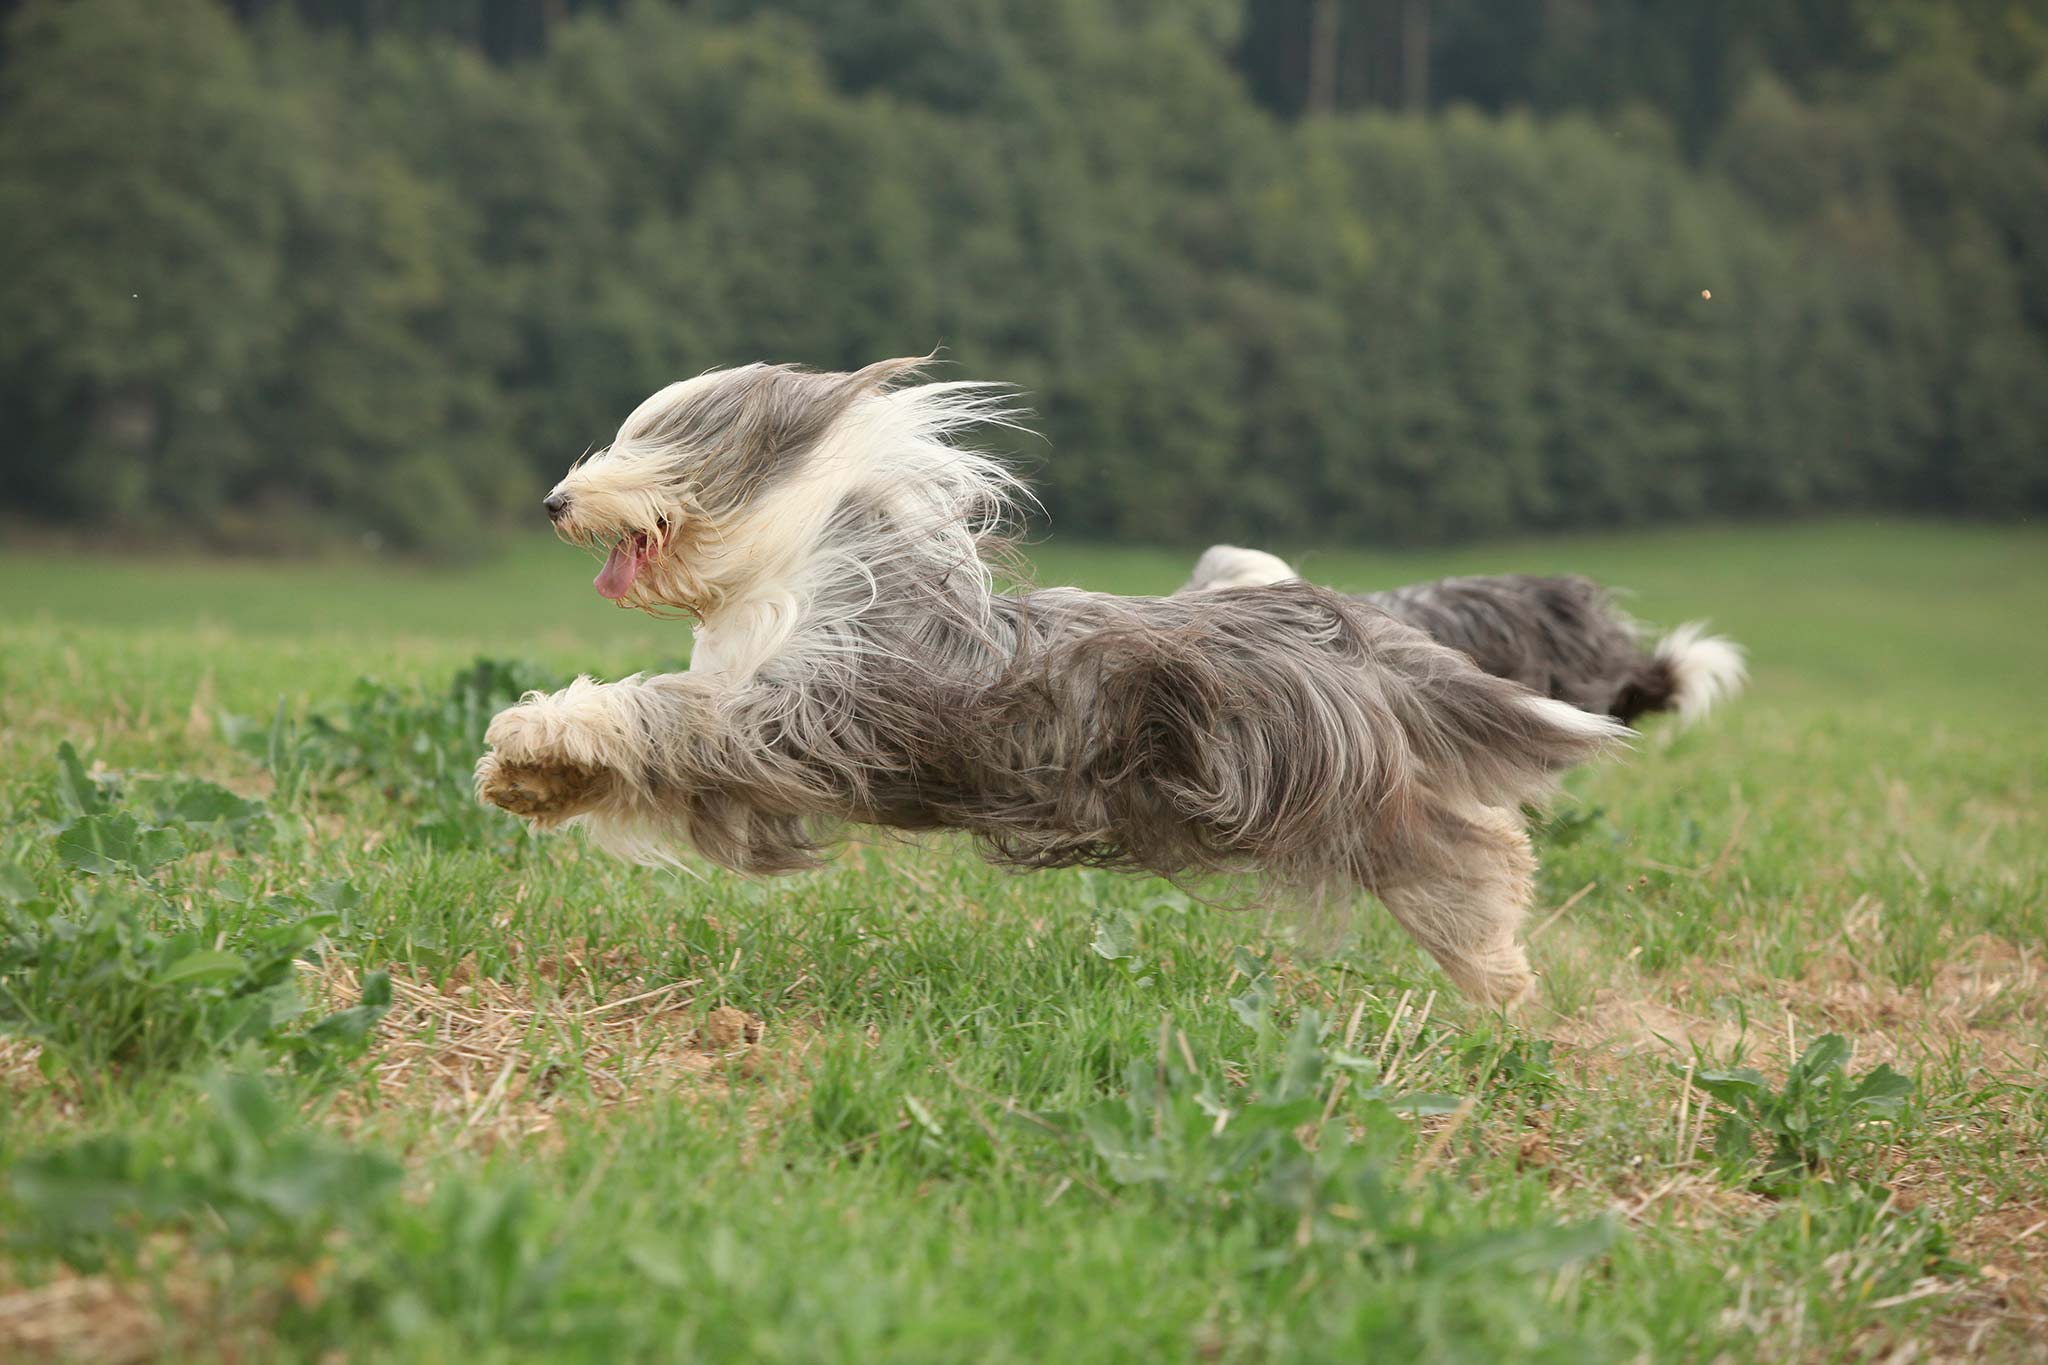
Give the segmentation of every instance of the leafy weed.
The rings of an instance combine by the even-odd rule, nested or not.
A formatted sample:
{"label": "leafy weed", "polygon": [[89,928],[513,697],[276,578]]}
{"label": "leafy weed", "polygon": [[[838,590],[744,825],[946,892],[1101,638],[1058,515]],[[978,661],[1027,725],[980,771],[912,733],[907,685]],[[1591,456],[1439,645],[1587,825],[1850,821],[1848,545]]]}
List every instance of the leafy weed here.
{"label": "leafy weed", "polygon": [[1802,1178],[1844,1164],[1880,1141],[1873,1128],[1896,1129],[1903,1121],[1916,1088],[1913,1081],[1883,1063],[1853,1079],[1846,1069],[1852,1049],[1844,1038],[1830,1033],[1815,1040],[1792,1066],[1782,1087],[1774,1090],[1761,1073],[1750,1067],[1696,1071],[1692,1084],[1726,1106],[1715,1127],[1714,1154],[1729,1171],[1754,1171],[1761,1160],[1758,1188],[1780,1191]]}

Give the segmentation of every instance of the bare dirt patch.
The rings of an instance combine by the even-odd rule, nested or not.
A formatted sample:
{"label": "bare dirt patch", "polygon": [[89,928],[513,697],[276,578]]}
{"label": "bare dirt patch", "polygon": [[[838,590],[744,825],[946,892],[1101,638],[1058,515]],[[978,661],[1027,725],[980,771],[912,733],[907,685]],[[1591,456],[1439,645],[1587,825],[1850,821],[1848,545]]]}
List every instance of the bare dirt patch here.
{"label": "bare dirt patch", "polygon": [[[2048,976],[2039,953],[1984,933],[1955,944],[1926,986],[1905,986],[1866,967],[1855,951],[1855,936],[1811,961],[1796,979],[1697,964],[1672,977],[1652,980],[1629,974],[1574,1014],[1533,1023],[1582,1069],[1609,1075],[1646,1056],[1682,1067],[1697,1054],[1724,1060],[1741,1048],[1749,1062],[1774,1076],[1816,1036],[1833,1031],[1853,1040],[1858,1070],[1885,1061],[1908,1072],[1933,1057],[1963,1058],[1991,1083],[2039,1086],[2048,1058],[2042,1035],[2048,1023]],[[1929,1338],[1891,1342],[1909,1359],[2033,1358],[2048,1335],[2048,1154],[2029,1149],[2013,1155],[2038,1178],[2019,1182],[2031,1196],[1994,1198],[1969,1173],[1952,1168],[1953,1158],[1911,1160],[1901,1151],[1883,1178],[1898,1208],[1927,1207],[1951,1233],[1953,1259],[1976,1270],[1975,1280],[1930,1284],[1926,1292],[1946,1296],[1946,1309]],[[1620,1192],[1615,1211],[1631,1220],[1654,1208],[1709,1222],[1755,1209],[1759,1197],[1725,1188],[1707,1174],[1702,1153],[1708,1109],[1689,1099],[1693,1128],[1675,1147],[1686,1156],[1643,1190]],[[1731,997],[1749,1002],[1747,1031],[1715,1004]],[[1947,1153],[1957,1150],[1939,1132],[1922,1134],[1915,1149]],[[1556,1177],[1563,1182],[1613,1183],[1566,1170]]]}
{"label": "bare dirt patch", "polygon": [[[2042,955],[1985,933],[1955,945],[1926,987],[1902,985],[1867,968],[1848,944],[1811,960],[1800,977],[1783,978],[1698,964],[1670,977],[1647,980],[1632,977],[1597,992],[1589,1007],[1531,1022],[1547,1036],[1570,1048],[1631,1050],[1667,1044],[1680,1060],[1695,1048],[1715,1057],[1729,1057],[1738,1046],[1768,1059],[1831,1031],[1856,1041],[1858,1064],[1909,1064],[1928,1047],[1961,1042],[1980,1055],[1986,1067],[2013,1077],[2038,1078],[2044,1066],[2042,1030],[2048,1023],[2048,971]],[[1753,1002],[1746,1029],[1711,1002],[1736,997]],[[1769,1002],[1769,1013],[1753,1008],[1759,1000]]]}
{"label": "bare dirt patch", "polygon": [[[809,1032],[798,1025],[769,1022],[729,1004],[706,1009],[691,978],[584,1003],[565,995],[545,998],[519,985],[464,972],[444,986],[393,977],[393,1004],[378,1026],[369,1061],[372,1084],[350,1088],[336,1103],[345,1127],[366,1126],[381,1112],[400,1110],[433,1116],[448,1148],[490,1148],[502,1143],[546,1142],[568,1113],[580,1120],[666,1094],[722,1095],[742,1080],[764,1082],[770,1091],[800,1086]],[[360,998],[360,985],[353,968],[332,961],[312,970],[318,994],[339,1006]]]}
{"label": "bare dirt patch", "polygon": [[60,1269],[49,1281],[29,1288],[0,1284],[0,1358],[35,1360],[94,1360],[115,1365],[154,1358],[166,1348],[168,1335],[165,1317],[142,1286],[118,1283],[106,1275],[82,1275]]}
{"label": "bare dirt patch", "polygon": [[1836,1031],[1866,1036],[1880,1059],[1890,1059],[1887,1049],[1910,1039],[1965,1039],[1980,1045],[1987,1067],[2038,1077],[2042,1068],[2041,1031],[2048,1018],[2048,972],[2043,969],[2042,955],[1986,933],[1957,944],[1944,959],[1927,987],[1905,987],[1870,972],[1847,947],[1840,947],[1812,963],[1800,979],[1774,984],[1774,992],[1803,1015]]}
{"label": "bare dirt patch", "polygon": [[228,1302],[220,1292],[220,1265],[207,1270],[181,1240],[169,1237],[152,1243],[145,1253],[158,1273],[123,1279],[107,1273],[82,1273],[60,1265],[38,1283],[25,1283],[0,1268],[0,1361],[92,1362],[96,1365],[121,1365],[190,1354],[222,1359],[263,1358],[269,1354],[264,1325],[281,1307],[280,1292],[267,1291]]}
{"label": "bare dirt patch", "polygon": [[1621,987],[1600,990],[1589,1006],[1542,1029],[1545,1036],[1575,1052],[1605,1049],[1617,1052],[1638,1051],[1647,1048],[1665,1050],[1681,1060],[1695,1048],[1716,1055],[1727,1055],[1742,1041],[1743,1033],[1733,1022],[1683,1012],[1665,1000]]}
{"label": "bare dirt patch", "polygon": [[38,1066],[40,1046],[23,1041],[0,1036],[0,1091],[15,1093],[46,1085]]}

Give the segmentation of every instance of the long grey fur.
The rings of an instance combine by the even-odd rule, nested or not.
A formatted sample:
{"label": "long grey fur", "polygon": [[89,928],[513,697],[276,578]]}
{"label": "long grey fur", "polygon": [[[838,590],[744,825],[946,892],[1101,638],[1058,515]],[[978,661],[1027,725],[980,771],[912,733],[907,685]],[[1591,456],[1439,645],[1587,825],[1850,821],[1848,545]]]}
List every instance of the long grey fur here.
{"label": "long grey fur", "polygon": [[662,391],[629,418],[610,448],[571,471],[550,497],[564,536],[611,551],[601,582],[642,610],[683,609],[700,618],[691,671],[535,694],[495,718],[477,774],[478,795],[547,827],[579,823],[610,848],[646,860],[671,860],[687,847],[726,867],[767,874],[814,865],[844,823],[968,832],[994,862],[1032,868],[1082,864],[1165,874],[1251,873],[1278,888],[1315,893],[1368,888],[1473,997],[1505,1004],[1533,984],[1517,934],[1534,870],[1519,808],[1626,731],[1488,673],[1387,614],[1299,581],[1217,595],[1123,598],[1069,589],[995,593],[989,564],[1016,487],[1001,467],[956,442],[976,422],[1012,420],[985,385],[903,385],[919,362],[898,360],[845,376],[763,365],[710,374]]}

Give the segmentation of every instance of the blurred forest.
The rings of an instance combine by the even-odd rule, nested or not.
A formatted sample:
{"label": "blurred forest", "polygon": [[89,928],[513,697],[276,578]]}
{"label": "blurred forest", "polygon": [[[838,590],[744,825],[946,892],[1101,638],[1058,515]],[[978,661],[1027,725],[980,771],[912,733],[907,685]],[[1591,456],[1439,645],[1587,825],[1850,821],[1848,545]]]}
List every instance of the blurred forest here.
{"label": "blurred forest", "polygon": [[193,0],[0,0],[0,505],[18,520],[272,548],[370,532],[392,546],[459,553],[516,517],[535,526],[539,492],[652,388],[709,366],[769,357],[839,368],[943,345],[960,373],[1022,384],[1052,444],[1020,443],[1062,534],[1180,543],[1220,538],[1416,541],[1545,528],[1875,508],[2004,517],[2048,511],[2048,11],[2045,0]]}

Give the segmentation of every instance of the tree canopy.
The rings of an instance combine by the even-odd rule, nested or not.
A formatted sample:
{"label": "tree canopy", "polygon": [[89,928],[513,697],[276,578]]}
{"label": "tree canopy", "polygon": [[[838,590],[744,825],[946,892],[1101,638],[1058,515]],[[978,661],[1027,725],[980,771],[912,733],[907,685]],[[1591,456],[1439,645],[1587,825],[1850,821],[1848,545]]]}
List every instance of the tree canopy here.
{"label": "tree canopy", "polygon": [[1161,541],[1458,538],[1525,529],[1878,507],[2008,516],[2048,509],[2048,19],[2039,0],[1114,0],[377,0],[17,0],[0,31],[0,495],[15,512],[98,527],[186,528],[253,545],[369,530],[402,547],[460,551],[517,513],[651,388],[709,366],[772,358],[840,368],[941,346],[962,372],[1021,384],[1051,444],[1021,443],[1060,531]]}

